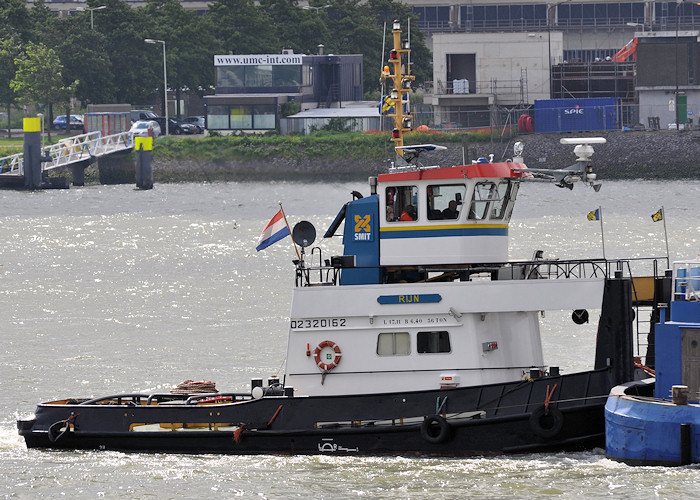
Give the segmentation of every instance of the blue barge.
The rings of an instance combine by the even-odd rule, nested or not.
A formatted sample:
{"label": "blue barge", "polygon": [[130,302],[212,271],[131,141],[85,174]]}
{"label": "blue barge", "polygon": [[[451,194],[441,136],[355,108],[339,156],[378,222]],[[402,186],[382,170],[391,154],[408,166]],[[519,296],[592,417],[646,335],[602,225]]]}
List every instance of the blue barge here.
{"label": "blue barge", "polygon": [[605,406],[606,451],[607,457],[633,465],[686,465],[700,461],[700,261],[675,262],[673,273],[673,295],[668,307],[659,307],[659,320],[655,327],[655,378],[632,382],[614,387]]}

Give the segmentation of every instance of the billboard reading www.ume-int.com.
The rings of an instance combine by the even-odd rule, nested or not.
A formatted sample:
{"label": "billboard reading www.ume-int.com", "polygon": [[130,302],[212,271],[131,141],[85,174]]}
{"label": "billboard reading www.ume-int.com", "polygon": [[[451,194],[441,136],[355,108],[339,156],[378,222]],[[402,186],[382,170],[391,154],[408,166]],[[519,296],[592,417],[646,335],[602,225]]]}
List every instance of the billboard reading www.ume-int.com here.
{"label": "billboard reading www.ume-int.com", "polygon": [[220,66],[277,65],[302,65],[302,55],[298,54],[259,54],[255,55],[214,55],[214,66]]}

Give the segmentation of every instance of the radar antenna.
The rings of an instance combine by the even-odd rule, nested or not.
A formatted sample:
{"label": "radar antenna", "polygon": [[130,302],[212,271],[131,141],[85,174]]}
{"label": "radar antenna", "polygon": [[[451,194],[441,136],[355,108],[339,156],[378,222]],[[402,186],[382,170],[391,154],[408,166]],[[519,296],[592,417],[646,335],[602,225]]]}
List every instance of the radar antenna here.
{"label": "radar antenna", "polygon": [[[574,153],[577,157],[576,162],[568,167],[561,169],[536,169],[538,168],[516,169],[513,170],[531,174],[533,178],[553,182],[559,187],[573,189],[574,183],[579,182],[587,183],[591,187],[597,192],[600,190],[602,183],[597,180],[597,176],[594,172],[591,157],[595,151],[591,144],[603,144],[607,142],[605,138],[599,137],[592,137],[588,138],[564,138],[560,139],[560,144],[571,145],[576,145],[574,149]],[[522,154],[522,145],[520,145],[519,150],[515,152],[518,157]]]}

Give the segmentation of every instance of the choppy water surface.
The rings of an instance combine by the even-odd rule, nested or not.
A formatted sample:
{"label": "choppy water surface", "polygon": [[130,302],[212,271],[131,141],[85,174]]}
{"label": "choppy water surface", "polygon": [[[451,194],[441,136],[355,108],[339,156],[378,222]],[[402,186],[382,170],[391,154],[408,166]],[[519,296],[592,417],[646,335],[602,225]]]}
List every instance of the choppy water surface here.
{"label": "choppy water surface", "polygon": [[[224,391],[247,387],[251,377],[277,374],[283,367],[293,272],[291,247],[284,241],[257,254],[253,247],[261,230],[283,200],[292,225],[303,218],[312,221],[321,235],[354,188],[369,191],[361,184],[231,183],[159,185],[152,191],[139,192],[128,186],[98,186],[32,193],[0,191],[0,308],[4,349],[0,356],[0,495],[17,498],[72,496],[84,497],[173,498],[225,497],[262,498],[374,498],[547,497],[700,498],[700,467],[633,468],[606,460],[602,449],[586,453],[464,459],[380,458],[255,456],[247,457],[38,451],[26,449],[15,430],[15,418],[32,413],[35,403],[60,397],[85,397],[130,391],[165,390],[187,379],[211,379]],[[695,258],[700,250],[700,182],[648,182],[606,182],[599,194],[578,185],[574,192],[539,183],[522,186],[511,226],[511,258],[529,259],[536,248],[558,258],[602,257],[599,223],[586,221],[587,211],[603,206],[606,257],[665,255],[663,223],[652,223],[649,215],[665,205],[671,258]],[[543,338],[546,362],[570,372],[592,366],[595,325],[573,326],[567,313],[546,315]],[[337,254],[340,241],[324,242],[324,255]]]}

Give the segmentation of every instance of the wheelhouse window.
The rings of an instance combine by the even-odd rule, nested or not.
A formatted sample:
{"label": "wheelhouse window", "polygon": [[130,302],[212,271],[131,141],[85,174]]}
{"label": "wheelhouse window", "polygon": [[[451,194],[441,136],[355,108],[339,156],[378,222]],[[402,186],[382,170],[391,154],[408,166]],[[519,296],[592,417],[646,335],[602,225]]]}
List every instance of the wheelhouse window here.
{"label": "wheelhouse window", "polygon": [[389,222],[404,221],[416,221],[418,212],[418,190],[416,186],[394,186],[386,188],[385,194],[386,206],[386,220]]}
{"label": "wheelhouse window", "polygon": [[451,352],[449,333],[446,331],[427,331],[425,332],[418,332],[417,337],[417,353],[447,353]]}
{"label": "wheelhouse window", "polygon": [[427,197],[428,203],[426,216],[430,220],[453,220],[458,219],[462,209],[463,200],[466,192],[466,186],[463,184],[456,184],[452,185],[429,185],[427,188]]}
{"label": "wheelhouse window", "polygon": [[511,184],[508,180],[499,183],[491,182],[482,182],[476,184],[470,209],[469,218],[479,220],[488,219],[502,219],[506,216],[506,212],[508,207],[511,194]]}
{"label": "wheelhouse window", "polygon": [[408,332],[390,332],[388,333],[381,333],[378,335],[377,350],[377,354],[381,356],[400,355],[410,355],[410,337]]}

